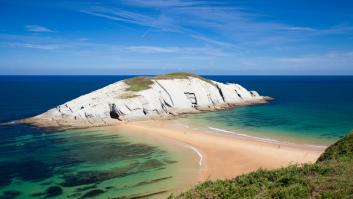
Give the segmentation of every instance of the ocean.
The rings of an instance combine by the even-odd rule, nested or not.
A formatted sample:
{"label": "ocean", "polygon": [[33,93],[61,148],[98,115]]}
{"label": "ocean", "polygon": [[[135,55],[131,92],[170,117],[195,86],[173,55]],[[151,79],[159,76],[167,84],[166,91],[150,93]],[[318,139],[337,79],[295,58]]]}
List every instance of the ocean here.
{"label": "ocean", "polygon": [[[136,137],[112,133],[108,128],[98,128],[50,132],[24,125],[14,125],[12,126],[0,126],[0,198],[86,198],[95,197],[102,198],[151,196],[170,192],[182,184],[193,167],[185,162],[193,162],[184,158],[180,147],[164,146],[157,142],[140,139]],[[274,100],[267,104],[234,108],[230,110],[191,115],[181,119],[187,122],[200,126],[211,131],[232,133],[264,139],[288,142],[297,142],[314,145],[329,145],[353,129],[353,76],[204,76],[208,78],[222,82],[238,83],[251,90],[256,90],[262,95],[272,96]],[[0,122],[6,122],[33,116],[81,95],[130,76],[0,76]]]}
{"label": "ocean", "polygon": [[340,138],[353,130],[353,76],[249,76],[213,76],[215,77],[208,77],[221,82],[236,82],[242,85],[249,90],[256,90],[262,95],[273,97],[275,99],[267,104],[252,106],[244,106],[225,111],[205,113],[191,116],[188,120],[212,130],[217,131],[234,132],[234,134],[244,134],[258,138],[263,138],[275,141],[279,141],[301,143],[320,146],[332,144]]}

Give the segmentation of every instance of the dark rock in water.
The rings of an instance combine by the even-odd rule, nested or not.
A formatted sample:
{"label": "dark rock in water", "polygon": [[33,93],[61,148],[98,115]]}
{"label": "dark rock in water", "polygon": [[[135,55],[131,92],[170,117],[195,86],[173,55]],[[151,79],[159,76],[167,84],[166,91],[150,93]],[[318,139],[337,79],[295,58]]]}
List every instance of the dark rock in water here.
{"label": "dark rock in water", "polygon": [[62,194],[63,191],[61,187],[59,186],[53,186],[48,188],[47,188],[45,192],[42,192],[31,194],[31,196],[38,197],[43,196],[44,198],[48,198],[55,197]]}
{"label": "dark rock in water", "polygon": [[95,189],[95,190],[88,191],[88,192],[84,194],[81,198],[88,198],[95,197],[99,195],[104,193],[104,191],[99,189]]}
{"label": "dark rock in water", "polygon": [[[0,186],[6,186],[10,184],[11,182],[11,178],[12,178],[10,173],[6,171],[9,169],[6,169],[6,166],[0,165]],[[2,169],[5,168],[5,170]]]}
{"label": "dark rock in water", "polygon": [[77,165],[81,163],[84,163],[84,161],[80,160],[77,159],[72,157],[68,157],[65,155],[62,155],[58,156],[57,160],[53,162],[50,163],[50,166],[55,167],[70,167],[74,165]]}
{"label": "dark rock in water", "polygon": [[4,191],[2,194],[1,196],[0,194],[0,199],[13,199],[19,196],[21,193],[20,191],[12,190],[6,190],[8,191]]}
{"label": "dark rock in water", "polygon": [[161,161],[154,159],[150,159],[152,160],[148,160],[143,163],[142,164],[142,165],[138,168],[142,170],[157,169],[163,166],[164,166],[164,162],[163,164]]}
{"label": "dark rock in water", "polygon": [[[140,157],[145,157],[151,155],[158,149],[155,147],[143,144],[132,144],[128,142],[121,142],[123,141],[115,143],[109,143],[102,145],[88,145],[80,146],[80,150],[75,151],[75,157],[79,157],[79,159],[94,163],[99,163],[108,162],[114,160],[121,160],[130,159],[132,155],[137,158]],[[82,153],[82,151],[89,151],[89,153]]]}
{"label": "dark rock in water", "polygon": [[40,184],[44,186],[46,185],[49,185],[53,182],[50,181],[48,182],[44,182]]}
{"label": "dark rock in water", "polygon": [[40,197],[45,195],[45,193],[43,192],[39,192],[31,194],[31,196],[36,197]]}
{"label": "dark rock in water", "polygon": [[51,169],[45,164],[39,161],[30,159],[24,159],[26,160],[10,162],[4,164],[0,164],[0,186],[5,186],[10,184],[12,178],[19,178],[25,181],[38,181],[51,177],[53,174]]}
{"label": "dark rock in water", "polygon": [[71,187],[75,186],[86,185],[95,183],[99,183],[113,178],[126,176],[135,173],[131,171],[131,170],[135,168],[138,164],[136,163],[132,163],[124,167],[120,167],[109,170],[99,171],[89,171],[79,172],[75,174],[71,174],[67,175],[64,176],[64,182],[60,185],[67,187]]}
{"label": "dark rock in water", "polygon": [[150,197],[158,195],[167,193],[167,191],[163,190],[163,191],[148,193],[136,194],[127,196],[117,197],[113,199],[141,199],[150,198]]}
{"label": "dark rock in water", "polygon": [[79,172],[75,174],[68,174],[64,176],[64,182],[60,184],[65,187],[69,187],[85,185],[96,183],[101,181],[104,179],[108,178],[108,176],[107,172],[99,171],[85,171],[83,172]]}
{"label": "dark rock in water", "polygon": [[163,170],[167,168],[165,167],[161,167],[159,168],[154,170]]}
{"label": "dark rock in water", "polygon": [[80,197],[82,195],[78,192],[68,195],[68,198],[75,198],[76,199]]}
{"label": "dark rock in water", "polygon": [[45,198],[54,197],[62,194],[63,191],[61,187],[59,186],[51,186],[53,187],[49,187],[46,191],[45,194]]}
{"label": "dark rock in water", "polygon": [[104,188],[108,190],[114,188],[114,186],[108,186]]}
{"label": "dark rock in water", "polygon": [[167,159],[165,159],[164,162],[168,164],[171,164],[178,163],[178,161],[171,160]]}
{"label": "dark rock in water", "polygon": [[138,183],[133,186],[134,187],[142,186],[151,184],[160,182],[161,181],[162,181],[172,178],[172,176],[167,176],[169,177],[166,177],[155,179],[148,181],[143,181]]}
{"label": "dark rock in water", "polygon": [[19,166],[21,166],[21,168],[18,172],[19,176],[24,180],[37,181],[39,181],[43,179],[48,178],[52,176],[52,172],[49,167],[45,164],[39,161],[33,160],[29,161],[26,161],[21,163]]}
{"label": "dark rock in water", "polygon": [[87,190],[92,189],[97,187],[97,184],[92,185],[88,186],[78,188],[77,187],[76,192],[86,191]]}

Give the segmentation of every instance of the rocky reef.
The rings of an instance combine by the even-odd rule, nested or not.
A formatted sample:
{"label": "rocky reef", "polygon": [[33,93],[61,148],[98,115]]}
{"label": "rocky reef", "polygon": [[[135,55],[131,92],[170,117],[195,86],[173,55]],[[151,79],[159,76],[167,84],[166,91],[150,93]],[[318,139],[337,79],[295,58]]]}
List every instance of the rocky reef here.
{"label": "rocky reef", "polygon": [[113,125],[120,121],[126,121],[170,118],[180,114],[219,110],[229,108],[240,105],[247,105],[261,103],[265,103],[268,98],[261,96],[255,91],[249,91],[240,85],[231,83],[226,84],[206,79],[191,73],[173,73],[154,77],[137,77],[117,82],[92,92],[84,95],[51,109],[44,113],[34,117],[18,121],[17,122],[24,123],[28,123],[36,126],[50,128],[74,128]]}

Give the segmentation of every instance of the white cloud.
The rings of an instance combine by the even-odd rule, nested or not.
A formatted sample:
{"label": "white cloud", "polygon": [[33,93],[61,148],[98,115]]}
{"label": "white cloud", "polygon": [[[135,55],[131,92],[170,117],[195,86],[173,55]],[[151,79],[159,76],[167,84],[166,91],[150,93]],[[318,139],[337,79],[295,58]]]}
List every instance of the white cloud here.
{"label": "white cloud", "polygon": [[102,55],[104,54],[113,56],[120,55],[146,54],[185,56],[194,57],[192,56],[204,57],[219,57],[230,56],[223,50],[225,49],[209,46],[205,47],[195,46],[174,46],[176,45],[169,46],[147,45],[123,45],[108,43],[96,43],[85,38],[69,39],[71,40],[53,37],[46,37],[35,35],[28,36],[20,35],[14,35],[0,34],[0,40],[7,40],[7,42],[0,42],[0,46],[5,46],[13,48],[28,48],[46,50],[53,50],[64,49],[68,52],[71,52],[75,54],[83,54],[92,56],[97,55]]}
{"label": "white cloud", "polygon": [[191,1],[173,0],[147,0],[149,1],[143,0],[123,0],[124,3],[131,5],[142,7],[150,7],[154,8],[167,7],[181,7],[198,5],[201,3],[196,1]]}
{"label": "white cloud", "polygon": [[52,50],[61,49],[65,47],[64,45],[56,44],[44,44],[28,43],[7,43],[8,46],[12,47],[29,48],[35,49],[48,50]]}
{"label": "white cloud", "polygon": [[274,60],[278,62],[289,63],[302,63],[309,62],[314,60],[313,57],[307,57],[303,56],[305,57],[287,57],[275,58]]}
{"label": "white cloud", "polygon": [[282,68],[291,69],[296,70],[294,69],[299,69],[303,71],[314,70],[318,73],[325,73],[332,72],[333,75],[337,73],[341,74],[343,70],[344,71],[349,71],[348,73],[352,74],[353,52],[349,51],[344,52],[337,52],[321,53],[305,55],[301,56],[285,57],[274,58],[267,61]]}
{"label": "white cloud", "polygon": [[35,32],[54,32],[50,29],[42,26],[36,25],[27,25],[24,27],[28,30],[26,31]]}
{"label": "white cloud", "polygon": [[108,5],[102,4],[97,4],[85,5],[80,8],[81,12],[91,15],[121,22],[134,24],[147,27],[149,29],[142,35],[143,39],[148,32],[150,34],[150,28],[161,31],[167,31],[181,33],[197,41],[202,42],[206,45],[211,45],[226,48],[240,48],[242,44],[245,49],[251,46],[261,46],[275,45],[277,46],[289,43],[296,43],[310,40],[317,36],[322,35],[340,34],[353,31],[352,27],[348,26],[337,26],[322,28],[307,27],[277,22],[274,20],[268,20],[259,13],[253,13],[243,8],[238,7],[231,4],[205,1],[172,0],[168,1],[158,0],[151,0],[147,1],[141,0],[123,0],[118,3],[113,3]]}
{"label": "white cloud", "polygon": [[220,57],[229,56],[229,54],[225,53],[222,49],[218,48],[210,47],[180,47],[174,46],[170,47],[150,46],[121,46],[121,49],[127,50],[131,52],[137,53],[158,54],[172,54],[174,55],[188,57],[188,58],[197,56],[199,60],[200,58],[201,57]]}
{"label": "white cloud", "polygon": [[131,47],[127,47],[127,50],[134,52],[147,53],[175,53],[180,51],[180,48],[174,47],[165,47],[147,46],[129,46]]}

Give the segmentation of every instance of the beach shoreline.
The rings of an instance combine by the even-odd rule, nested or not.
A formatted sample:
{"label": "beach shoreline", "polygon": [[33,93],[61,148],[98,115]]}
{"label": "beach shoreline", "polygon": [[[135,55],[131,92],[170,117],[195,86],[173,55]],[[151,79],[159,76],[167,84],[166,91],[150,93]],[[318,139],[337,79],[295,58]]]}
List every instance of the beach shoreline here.
{"label": "beach shoreline", "polygon": [[196,128],[191,128],[177,120],[154,120],[151,121],[123,122],[109,128],[120,131],[122,130],[131,133],[135,133],[139,132],[139,136],[147,136],[161,140],[165,139],[171,141],[179,142],[183,147],[188,147],[193,153],[198,162],[200,172],[195,182],[201,182],[208,179],[214,180],[217,179],[229,179],[261,168],[266,169],[273,169],[287,166],[291,164],[313,163],[326,148],[299,144],[279,142],[267,142],[249,137],[237,138],[236,136],[227,134],[206,132]]}

